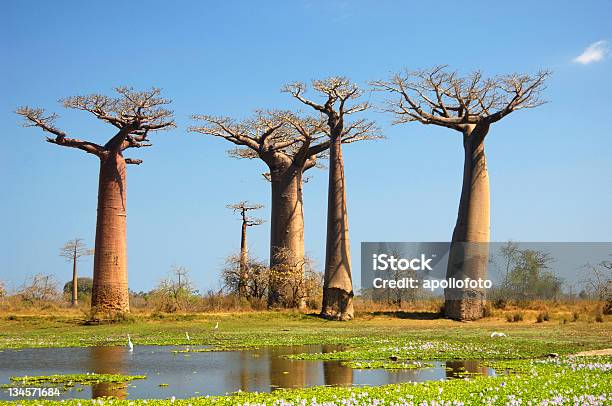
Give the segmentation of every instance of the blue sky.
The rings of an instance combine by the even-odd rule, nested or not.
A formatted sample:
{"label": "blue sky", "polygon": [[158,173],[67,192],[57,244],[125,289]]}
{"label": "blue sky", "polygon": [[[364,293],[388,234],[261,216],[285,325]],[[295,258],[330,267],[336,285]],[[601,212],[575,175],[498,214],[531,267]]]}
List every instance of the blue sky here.
{"label": "blue sky", "polygon": [[[605,51],[612,39],[612,3],[605,1],[559,1],[467,2],[361,1],[320,1],[166,2],[11,1],[4,3],[1,33],[0,172],[3,193],[0,199],[0,278],[14,289],[33,273],[53,273],[62,283],[69,279],[71,270],[57,252],[66,240],[79,236],[94,244],[98,161],[84,152],[44,143],[41,131],[22,127],[13,110],[20,105],[40,106],[61,114],[57,125],[73,136],[103,142],[114,130],[82,112],[64,110],[56,101],[65,96],[95,92],[111,94],[114,86],[159,87],[173,102],[178,128],[151,137],[155,147],[132,152],[129,156],[144,159],[143,165],[128,168],[128,238],[130,285],[133,290],[149,290],[176,264],[188,267],[199,290],[216,289],[224,257],[238,249],[240,224],[224,205],[244,199],[269,205],[269,186],[261,176],[263,163],[231,159],[224,153],[231,145],[220,139],[187,133],[190,113],[217,114],[245,118],[256,108],[303,108],[279,90],[284,83],[344,75],[363,85],[406,67],[416,69],[445,63],[465,73],[480,68],[486,75],[551,69],[554,73],[543,96],[551,102],[536,109],[514,113],[494,126],[487,139],[492,196],[492,240],[555,241],[612,241],[612,178],[611,63]],[[377,121],[388,139],[348,145],[345,149],[348,204],[355,278],[358,282],[360,241],[447,241],[450,237],[457,212],[462,166],[460,135],[450,130],[415,124],[391,126],[391,117],[373,110],[366,115]],[[325,243],[326,171],[312,170],[305,191],[306,249],[322,270]],[[251,253],[265,259],[268,248],[268,224],[250,229]],[[91,275],[91,259],[81,264],[82,275]],[[599,44],[578,62],[573,60],[599,40]],[[382,95],[366,95],[377,104]],[[269,221],[268,208],[260,214]]]}

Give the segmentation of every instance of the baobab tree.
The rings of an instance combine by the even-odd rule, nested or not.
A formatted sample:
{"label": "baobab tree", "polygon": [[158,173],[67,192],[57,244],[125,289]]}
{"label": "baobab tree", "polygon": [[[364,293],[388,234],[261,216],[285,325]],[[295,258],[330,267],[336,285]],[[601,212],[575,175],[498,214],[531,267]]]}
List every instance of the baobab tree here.
{"label": "baobab tree", "polygon": [[246,297],[247,291],[248,263],[247,231],[247,228],[263,224],[265,220],[258,218],[253,218],[248,215],[249,211],[257,210],[263,208],[264,206],[260,204],[249,204],[246,200],[238,203],[226,206],[227,208],[232,209],[234,213],[238,213],[242,222],[241,229],[241,242],[240,249],[239,270],[238,293],[240,297]]}
{"label": "baobab tree", "polygon": [[[549,71],[541,71],[534,75],[516,74],[486,78],[478,71],[464,77],[447,70],[445,66],[438,66],[431,69],[413,72],[409,71],[393,75],[389,80],[372,82],[375,89],[390,92],[398,97],[389,101],[387,110],[396,116],[395,124],[413,122],[450,128],[462,134],[464,153],[463,182],[457,220],[452,236],[447,273],[447,278],[464,279],[486,278],[488,258],[488,244],[490,236],[490,194],[484,142],[491,125],[517,110],[537,107],[544,103],[539,96],[545,85],[545,80],[549,75]],[[446,289],[445,294],[445,312],[447,317],[462,320],[477,319],[483,316],[485,296],[483,289]]]}
{"label": "baobab tree", "polygon": [[[268,167],[270,172],[264,175],[271,182],[270,268],[279,271],[303,273],[304,261],[304,229],[302,189],[303,185],[303,173],[317,164],[317,158],[330,146],[322,131],[323,122],[311,117],[300,117],[288,111],[260,111],[252,118],[238,122],[230,118],[205,115],[193,115],[194,119],[202,121],[204,125],[190,127],[190,131],[223,138],[239,147],[230,151],[230,155],[239,158],[254,159],[259,157]],[[294,304],[288,298],[289,294],[276,287],[272,281],[269,291],[268,303],[269,307],[290,307]]]}
{"label": "baobab tree", "polygon": [[353,293],[348,225],[342,144],[359,140],[377,138],[377,129],[373,122],[363,119],[347,122],[347,116],[364,111],[369,108],[368,102],[354,103],[354,101],[362,96],[362,92],[357,85],[342,77],[333,77],[323,80],[314,80],[311,87],[324,99],[321,104],[304,97],[306,85],[302,83],[294,83],[286,85],[284,90],[301,102],[319,112],[325,123],[324,131],[328,138],[330,145],[326,252],[322,310],[321,315],[327,319],[348,320],[353,319],[353,307],[352,303]]}
{"label": "baobab tree", "polygon": [[160,96],[160,90],[156,88],[145,91],[138,91],[125,87],[117,87],[118,97],[114,98],[99,94],[69,97],[60,101],[64,107],[88,112],[98,119],[115,127],[118,131],[104,145],[69,137],[67,133],[57,128],[54,122],[58,117],[57,113],[48,114],[41,108],[21,107],[15,112],[25,117],[25,127],[38,127],[53,136],[45,138],[47,142],[61,146],[79,149],[97,157],[100,161],[93,281],[92,308],[95,312],[111,313],[129,311],[126,234],[126,165],[143,163],[140,159],[124,158],[123,154],[127,149],[151,146],[148,137],[149,133],[174,127],[173,113],[164,107],[171,102]]}
{"label": "baobab tree", "polygon": [[93,255],[93,250],[88,248],[83,239],[79,238],[67,241],[64,246],[60,250],[60,256],[65,258],[67,261],[72,261],[72,284],[71,288],[72,298],[71,303],[73,307],[78,306],[78,286],[77,263],[80,258]]}

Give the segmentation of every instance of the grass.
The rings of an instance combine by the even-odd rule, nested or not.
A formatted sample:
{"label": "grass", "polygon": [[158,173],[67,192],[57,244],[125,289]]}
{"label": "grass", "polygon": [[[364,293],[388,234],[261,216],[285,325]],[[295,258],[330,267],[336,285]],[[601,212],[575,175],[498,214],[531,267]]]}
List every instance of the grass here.
{"label": "grass", "polygon": [[[387,343],[389,347],[409,342],[421,342],[425,336],[428,341],[455,343],[457,347],[444,356],[465,357],[471,343],[491,343],[492,348],[509,345],[523,357],[533,357],[552,352],[563,354],[610,346],[609,334],[611,321],[608,315],[603,323],[581,321],[564,324],[556,322],[536,323],[535,319],[509,323],[500,318],[483,320],[471,323],[461,323],[443,319],[426,319],[412,318],[404,314],[366,315],[360,315],[352,322],[337,322],[324,320],[312,315],[289,312],[252,312],[237,314],[220,314],[178,315],[161,319],[138,316],[130,324],[84,325],[79,317],[45,316],[21,316],[10,319],[6,317],[0,318],[0,348],[63,347],[106,345],[126,345],[128,333],[136,345],[210,345],[219,348],[238,348],[277,345],[322,344],[344,345],[357,348],[374,344],[380,347]],[[491,331],[504,331],[508,336],[504,341],[493,341],[489,336]],[[189,332],[191,340],[186,340],[185,331]],[[212,328],[219,321],[219,330]],[[462,344],[465,350],[457,350]]]}

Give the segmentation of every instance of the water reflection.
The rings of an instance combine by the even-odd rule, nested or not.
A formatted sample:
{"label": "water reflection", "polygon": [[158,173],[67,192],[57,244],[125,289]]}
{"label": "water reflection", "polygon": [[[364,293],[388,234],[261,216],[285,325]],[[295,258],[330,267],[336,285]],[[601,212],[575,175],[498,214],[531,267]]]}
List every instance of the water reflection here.
{"label": "water reflection", "polygon": [[[353,385],[353,370],[346,366],[342,365],[340,361],[328,361],[323,364],[324,385],[335,386],[349,386]],[[322,352],[325,353],[333,352],[338,350],[338,346],[326,345],[322,345]]]}
{"label": "water reflection", "polygon": [[267,350],[265,355],[269,360],[269,372],[270,384],[273,389],[280,388],[303,388],[306,384],[306,369],[307,363],[296,360],[291,360],[281,357],[284,355],[299,354],[298,348],[293,347],[285,348],[280,347]]}
{"label": "water reflection", "polygon": [[[123,347],[89,347],[89,354],[90,370],[98,374],[126,374],[126,367],[125,363],[127,354],[127,350]],[[104,382],[92,385],[92,398],[105,397],[115,397],[119,399],[127,399],[127,384],[108,383]]]}
{"label": "water reflection", "polygon": [[[271,347],[239,351],[172,353],[185,347],[155,346],[137,346],[132,354],[124,347],[58,348],[7,350],[0,352],[0,384],[9,383],[11,376],[88,373],[109,374],[146,375],[147,379],[120,385],[101,383],[81,391],[72,389],[62,394],[61,398],[75,398],[111,396],[123,399],[138,399],[147,398],[166,399],[171,397],[182,398],[207,395],[223,395],[237,391],[268,392],[280,388],[297,388],[326,385],[332,386],[377,385],[406,382],[414,382],[467,377],[466,372],[487,375],[495,374],[493,370],[482,366],[476,361],[425,361],[432,367],[410,370],[352,369],[337,361],[315,361],[289,360],[282,356],[291,354],[341,351],[343,347],[326,345]],[[0,400],[10,400],[7,392],[0,391]]]}
{"label": "water reflection", "polygon": [[467,376],[476,374],[486,376],[493,375],[494,371],[486,366],[482,366],[480,361],[474,360],[464,360],[460,361],[446,361],[446,378],[464,378]]}

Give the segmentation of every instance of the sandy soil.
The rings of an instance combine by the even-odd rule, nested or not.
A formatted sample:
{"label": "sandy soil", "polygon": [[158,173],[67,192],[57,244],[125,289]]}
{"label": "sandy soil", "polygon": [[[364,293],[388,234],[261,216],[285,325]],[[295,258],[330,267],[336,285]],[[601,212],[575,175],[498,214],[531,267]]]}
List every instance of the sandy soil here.
{"label": "sandy soil", "polygon": [[574,355],[578,356],[591,356],[608,355],[612,355],[612,348],[606,348],[608,349],[594,350],[580,352]]}

